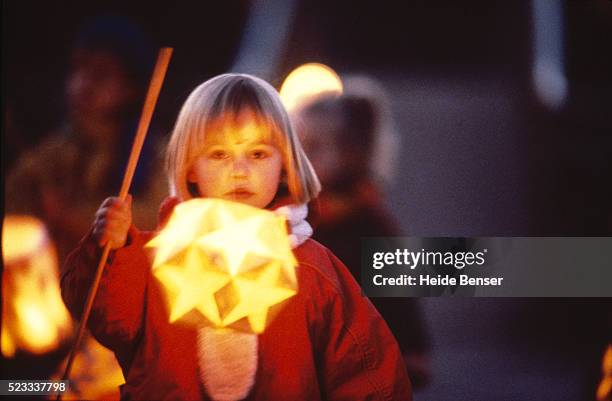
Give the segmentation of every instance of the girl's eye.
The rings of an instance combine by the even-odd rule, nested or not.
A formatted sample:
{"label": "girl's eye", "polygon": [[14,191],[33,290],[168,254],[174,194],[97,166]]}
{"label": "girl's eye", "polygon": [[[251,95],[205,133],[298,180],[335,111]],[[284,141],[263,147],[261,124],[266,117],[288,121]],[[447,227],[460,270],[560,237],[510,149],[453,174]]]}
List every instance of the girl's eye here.
{"label": "girl's eye", "polygon": [[209,153],[209,157],[213,159],[224,159],[228,157],[228,155],[225,151],[221,150],[215,150]]}
{"label": "girl's eye", "polygon": [[264,150],[253,150],[251,153],[251,157],[254,159],[263,159],[267,157],[268,157],[268,152],[267,152]]}

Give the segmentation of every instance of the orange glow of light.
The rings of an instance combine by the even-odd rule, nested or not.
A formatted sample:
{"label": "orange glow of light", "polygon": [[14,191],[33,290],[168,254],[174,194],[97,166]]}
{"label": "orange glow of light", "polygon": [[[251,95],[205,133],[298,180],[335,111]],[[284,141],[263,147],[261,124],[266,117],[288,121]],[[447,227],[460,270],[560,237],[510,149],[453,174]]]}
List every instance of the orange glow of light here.
{"label": "orange glow of light", "polygon": [[22,216],[10,215],[5,217],[3,227],[3,238],[2,242],[3,262],[8,263],[30,257],[37,252],[39,247],[43,246],[47,240],[47,236],[45,228],[42,222],[35,218],[30,216]]}
{"label": "orange glow of light", "polygon": [[[71,384],[67,392],[63,393],[62,400],[97,400],[112,401],[120,399],[119,386],[125,383],[122,371],[115,357],[114,353],[100,344],[92,336],[88,335],[84,338],[84,342],[74,360],[70,378]],[[67,360],[65,360],[63,366],[49,379],[56,380],[61,380]]]}
{"label": "orange glow of light", "polygon": [[602,363],[602,378],[599,385],[597,389],[596,396],[597,401],[604,401],[609,400],[612,395],[612,344],[609,344],[604,355]]}
{"label": "orange glow of light", "polygon": [[309,63],[300,66],[292,71],[287,77],[283,83],[280,90],[280,97],[287,110],[291,111],[303,104],[324,93],[326,94],[331,93],[339,95],[343,93],[343,87],[341,79],[335,71],[326,65],[318,63]]}
{"label": "orange glow of light", "polygon": [[17,308],[18,313],[23,319],[23,334],[27,334],[29,338],[33,338],[37,340],[36,343],[47,344],[52,343],[57,334],[54,326],[49,324],[47,317],[43,310],[36,304],[27,300],[19,299],[22,301],[17,303]]}
{"label": "orange glow of light", "polygon": [[217,199],[194,199],[177,205],[167,225],[147,246],[156,248],[153,264],[154,275],[161,283],[167,298],[170,322],[176,322],[192,311],[197,311],[201,318],[197,321],[217,327],[228,327],[254,333],[262,333],[269,322],[269,308],[297,294],[296,261],[291,251],[284,218],[269,211],[238,203]]}
{"label": "orange glow of light", "polygon": [[3,292],[3,307],[1,337],[2,355],[9,358],[13,357],[18,350],[40,355],[54,350],[71,335],[72,322],[60,296],[56,253],[47,235],[44,225],[32,216],[5,216],[3,227],[3,240],[2,244],[4,268],[2,284]]}

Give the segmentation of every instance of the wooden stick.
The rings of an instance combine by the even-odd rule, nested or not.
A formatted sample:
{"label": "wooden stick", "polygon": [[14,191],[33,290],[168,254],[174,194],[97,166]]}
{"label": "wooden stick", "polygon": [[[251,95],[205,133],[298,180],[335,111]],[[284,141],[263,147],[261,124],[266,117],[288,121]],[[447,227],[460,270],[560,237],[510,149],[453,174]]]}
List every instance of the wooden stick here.
{"label": "wooden stick", "polygon": [[[150,123],[153,113],[164,79],[169,64],[173,49],[171,48],[160,49],[144,103],[140,119],[121,187],[119,197],[122,201],[126,199]],[[74,359],[84,335],[87,323],[100,282],[101,278],[110,250],[110,244],[108,241],[103,250],[96,272],[94,280],[90,289],[80,322],[75,342],[71,350],[62,380],[68,380]],[[57,401],[61,400],[61,393],[58,393]]]}

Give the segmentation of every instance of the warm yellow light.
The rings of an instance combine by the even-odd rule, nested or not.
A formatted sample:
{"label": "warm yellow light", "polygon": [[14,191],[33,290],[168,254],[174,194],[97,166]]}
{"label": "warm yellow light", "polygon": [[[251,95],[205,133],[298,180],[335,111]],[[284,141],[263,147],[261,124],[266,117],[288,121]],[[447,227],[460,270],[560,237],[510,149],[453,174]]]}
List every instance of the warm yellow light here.
{"label": "warm yellow light", "polygon": [[596,396],[597,401],[603,401],[610,400],[610,397],[612,397],[612,344],[609,344],[604,355],[602,363],[602,377],[599,385],[597,389]]}
{"label": "warm yellow light", "polygon": [[[125,382],[122,371],[117,361],[113,352],[101,345],[90,335],[86,335],[79,351],[76,355],[73,364],[70,377],[71,384],[67,392],[62,395],[62,400],[103,400],[108,401],[115,400],[119,400],[120,396],[118,387]],[[65,369],[66,359],[64,363],[50,379],[55,380],[61,379]]]}
{"label": "warm yellow light", "polygon": [[55,327],[49,322],[49,318],[45,315],[43,310],[40,306],[30,302],[27,299],[18,306],[18,312],[23,318],[23,334],[31,335],[31,338],[36,338],[38,343],[51,343],[57,334],[53,330]]}
{"label": "warm yellow light", "polygon": [[195,310],[201,318],[197,321],[219,327],[229,327],[261,334],[269,322],[269,308],[297,294],[297,281],[295,271],[296,260],[292,254],[284,218],[269,211],[255,208],[243,204],[216,199],[194,199],[177,205],[167,225],[147,246],[156,248],[153,265],[154,275],[161,283],[166,295],[170,322],[175,322]]}
{"label": "warm yellow light", "polygon": [[280,96],[285,107],[290,111],[315,97],[324,93],[330,93],[341,94],[343,90],[343,86],[340,78],[336,72],[328,66],[317,63],[309,63],[301,66],[292,71],[287,77],[283,83],[280,90]]}
{"label": "warm yellow light", "polygon": [[31,216],[21,216],[11,215],[5,217],[3,227],[2,245],[3,259],[4,263],[10,264],[24,257],[30,257],[42,247],[44,247],[47,240],[46,232],[43,223]]}
{"label": "warm yellow light", "polygon": [[2,242],[4,269],[2,280],[3,295],[2,334],[2,354],[6,357],[13,357],[16,351],[20,350],[35,354],[42,354],[53,351],[70,336],[72,323],[69,314],[62,301],[59,289],[57,258],[53,247],[47,235],[44,225],[35,218],[27,216],[6,216],[3,225],[3,238]]}

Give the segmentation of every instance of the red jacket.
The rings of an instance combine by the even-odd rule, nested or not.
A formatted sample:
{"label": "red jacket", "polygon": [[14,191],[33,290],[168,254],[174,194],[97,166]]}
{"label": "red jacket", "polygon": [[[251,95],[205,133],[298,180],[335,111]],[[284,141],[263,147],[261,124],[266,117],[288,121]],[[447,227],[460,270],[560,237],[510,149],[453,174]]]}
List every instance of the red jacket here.
{"label": "red jacket", "polygon": [[[326,248],[311,239],[293,250],[299,264],[297,270],[299,293],[286,302],[284,307],[259,338],[257,371],[254,386],[246,400],[308,400],[411,400],[411,387],[397,343],[383,320],[367,298],[361,296],[361,290],[345,266]],[[104,272],[89,322],[90,331],[104,345],[113,350],[122,368],[126,382],[121,389],[122,399],[205,400],[209,399],[200,381],[197,357],[197,331],[193,328],[169,323],[160,287],[152,275],[148,256],[142,246],[154,235],[131,228],[131,242],[111,255]],[[63,270],[61,283],[63,299],[75,317],[80,315],[101,252],[89,233],[68,257]]]}

